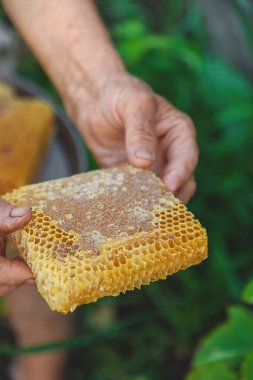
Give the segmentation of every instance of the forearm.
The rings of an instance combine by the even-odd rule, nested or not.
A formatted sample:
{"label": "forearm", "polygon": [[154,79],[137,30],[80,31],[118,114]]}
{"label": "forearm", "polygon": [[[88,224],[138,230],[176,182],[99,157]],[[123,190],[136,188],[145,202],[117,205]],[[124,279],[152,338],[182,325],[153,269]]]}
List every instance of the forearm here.
{"label": "forearm", "polygon": [[72,93],[79,89],[81,82],[84,93],[96,95],[96,84],[99,78],[106,78],[112,72],[124,70],[124,66],[112,44],[109,36],[91,0],[52,0],[48,1],[42,0],[5,0],[3,2],[7,12],[22,35],[27,43],[31,48],[56,86],[63,98],[72,96]]}

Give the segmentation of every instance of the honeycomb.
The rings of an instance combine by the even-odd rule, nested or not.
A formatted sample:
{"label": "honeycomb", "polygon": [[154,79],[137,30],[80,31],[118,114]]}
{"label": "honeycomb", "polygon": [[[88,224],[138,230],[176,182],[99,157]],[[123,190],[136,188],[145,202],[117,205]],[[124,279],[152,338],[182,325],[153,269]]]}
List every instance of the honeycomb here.
{"label": "honeycomb", "polygon": [[112,168],[81,174],[71,177],[23,187],[3,197],[16,206],[32,205],[32,219],[25,228],[12,234],[11,239],[31,269],[37,281],[38,290],[53,310],[65,313],[73,310],[79,305],[95,301],[101,297],[118,295],[166,277],[180,270],[199,263],[207,257],[207,238],[206,231],[182,203],[169,192],[159,178],[149,170],[138,169],[128,165],[123,165]]}
{"label": "honeycomb", "polygon": [[0,115],[2,114],[9,105],[9,103],[13,101],[14,99],[14,92],[12,88],[4,83],[3,84],[0,80]]}
{"label": "honeycomb", "polygon": [[0,84],[0,194],[3,194],[14,189],[32,182],[35,178],[43,161],[46,150],[49,140],[53,133],[53,113],[50,107],[43,101],[30,98],[19,98],[14,95],[8,87]]}

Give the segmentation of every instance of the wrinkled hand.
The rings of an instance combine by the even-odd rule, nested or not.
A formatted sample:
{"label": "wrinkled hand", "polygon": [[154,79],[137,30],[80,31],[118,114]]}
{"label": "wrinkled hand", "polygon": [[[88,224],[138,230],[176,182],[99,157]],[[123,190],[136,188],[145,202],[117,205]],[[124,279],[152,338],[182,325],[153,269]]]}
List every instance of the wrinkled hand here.
{"label": "wrinkled hand", "polygon": [[29,284],[33,285],[35,283],[31,272],[26,264],[20,259],[10,260],[5,257],[5,239],[6,235],[23,227],[30,220],[31,216],[31,212],[29,208],[25,207],[19,208],[15,208],[0,198],[0,296],[5,295],[13,291],[23,284]]}
{"label": "wrinkled hand", "polygon": [[177,109],[165,99],[155,93],[142,81],[124,72],[112,75],[97,85],[97,91],[89,98],[83,94],[82,88],[78,89],[73,97],[65,104],[72,118],[77,125],[87,144],[97,160],[104,168],[127,160],[135,166],[146,168],[152,166],[161,177],[169,190],[176,194],[185,204],[194,193],[196,186],[193,175],[198,159],[198,148],[196,142],[195,130],[192,121],[188,116]]}

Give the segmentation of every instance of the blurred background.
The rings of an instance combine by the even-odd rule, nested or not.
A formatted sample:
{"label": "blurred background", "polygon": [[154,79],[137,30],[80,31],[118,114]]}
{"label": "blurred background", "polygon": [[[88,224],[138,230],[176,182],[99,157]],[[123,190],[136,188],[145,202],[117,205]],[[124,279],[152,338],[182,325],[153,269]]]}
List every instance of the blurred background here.
{"label": "blurred background", "polygon": [[[253,3],[249,0],[138,0],[98,0],[97,4],[114,41],[130,72],[148,82],[155,90],[193,118],[197,129],[200,152],[200,161],[196,174],[198,189],[189,207],[206,227],[209,238],[209,258],[205,263],[152,285],[116,298],[107,298],[79,308],[75,313],[79,332],[69,341],[26,349],[27,354],[44,350],[63,349],[71,351],[70,371],[72,380],[117,380],[215,380],[252,379],[253,369],[253,318],[252,314],[253,286],[251,281],[253,257],[252,246],[253,186]],[[18,75],[30,79],[59,101],[54,89],[39,65],[17,35],[4,13],[0,9],[0,75]],[[4,302],[1,301],[0,334],[0,373],[15,354],[21,353],[10,333]],[[90,169],[97,167],[94,160],[89,156]]]}

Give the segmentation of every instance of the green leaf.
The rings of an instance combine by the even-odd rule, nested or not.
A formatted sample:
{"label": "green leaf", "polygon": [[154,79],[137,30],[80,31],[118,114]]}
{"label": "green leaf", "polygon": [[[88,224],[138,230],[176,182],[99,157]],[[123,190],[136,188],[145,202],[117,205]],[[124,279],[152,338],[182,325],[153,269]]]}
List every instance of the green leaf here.
{"label": "green leaf", "polygon": [[253,304],[253,279],[251,279],[244,289],[242,295],[242,297],[241,297],[244,302],[249,304]]}
{"label": "green leaf", "polygon": [[145,24],[140,20],[132,19],[121,23],[115,27],[113,31],[113,35],[118,38],[134,38],[147,35],[147,30]]}
{"label": "green leaf", "polygon": [[241,368],[241,372],[242,380],[253,380],[253,351],[249,353],[244,360]]}
{"label": "green leaf", "polygon": [[253,317],[251,313],[244,308],[234,306],[229,309],[228,314],[228,321],[227,321],[217,328],[209,335],[204,339],[194,358],[194,366],[200,366],[208,363],[220,361],[232,360],[236,363],[250,351],[253,350]]}
{"label": "green leaf", "polygon": [[253,114],[252,104],[250,100],[250,98],[248,102],[249,103],[242,102],[237,104],[230,108],[225,108],[225,110],[221,110],[215,118],[218,124],[222,126],[228,126],[228,125],[240,122],[243,120],[248,119],[252,120]]}
{"label": "green leaf", "polygon": [[198,368],[194,370],[187,376],[185,380],[215,380],[213,379],[222,380],[237,380],[237,375],[230,369],[228,364],[222,363],[214,363],[206,365],[205,365]]}

